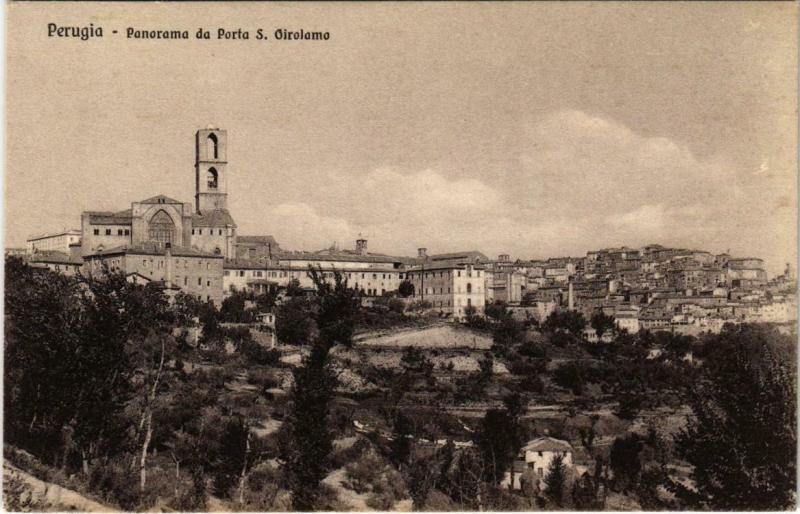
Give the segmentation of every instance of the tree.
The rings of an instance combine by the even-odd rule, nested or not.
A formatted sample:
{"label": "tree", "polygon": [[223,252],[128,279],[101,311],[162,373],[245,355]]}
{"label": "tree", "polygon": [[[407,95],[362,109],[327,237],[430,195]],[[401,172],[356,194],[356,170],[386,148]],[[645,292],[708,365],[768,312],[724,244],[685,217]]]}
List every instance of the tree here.
{"label": "tree", "polygon": [[312,315],[312,307],[307,299],[300,297],[292,297],[286,302],[280,305],[276,311],[275,327],[277,340],[284,344],[299,345],[303,346],[308,345],[314,336],[316,328]]}
{"label": "tree", "polygon": [[394,438],[390,445],[392,461],[401,469],[407,464],[411,453],[411,438],[413,435],[412,424],[408,417],[401,411],[398,411],[395,417],[393,425],[393,434]]}
{"label": "tree", "polygon": [[231,497],[235,486],[237,486],[239,502],[242,502],[244,484],[249,463],[248,459],[251,447],[250,443],[251,437],[249,427],[245,420],[240,416],[235,416],[225,421],[219,442],[216,462],[213,471],[215,492],[224,497]]}
{"label": "tree", "polygon": [[326,474],[327,462],[332,446],[332,438],[328,425],[329,404],[336,382],[327,354],[319,351],[312,351],[311,355],[294,372],[294,384],[289,422],[291,441],[288,458],[293,510],[308,511],[318,508],[319,484]]}
{"label": "tree", "polygon": [[566,486],[566,466],[563,461],[565,457],[560,453],[555,456],[551,459],[544,481],[546,488],[546,496],[559,507],[562,505]]}
{"label": "tree", "polygon": [[491,380],[493,373],[494,360],[491,352],[487,351],[484,356],[484,358],[478,361],[479,367],[478,373],[475,382],[477,386],[481,390],[487,386]]}
{"label": "tree", "polygon": [[355,319],[358,308],[358,301],[356,292],[348,287],[348,282],[345,276],[338,272],[334,272],[332,281],[327,280],[322,271],[309,266],[309,275],[316,287],[316,299],[319,304],[314,317],[319,331],[318,341],[328,349],[338,344],[346,346],[351,346],[355,325]]}
{"label": "tree", "polygon": [[498,321],[502,320],[508,313],[507,304],[500,300],[496,300],[492,303],[487,303],[484,312],[487,317],[493,320]]}
{"label": "tree", "polygon": [[553,372],[553,380],[558,386],[569,389],[573,392],[574,395],[579,396],[583,394],[584,386],[584,381],[582,369],[577,363],[571,362],[560,366]]}
{"label": "tree", "polygon": [[286,286],[285,292],[286,296],[291,298],[303,296],[304,292],[301,286],[300,281],[296,278],[292,278]]}
{"label": "tree", "polygon": [[586,321],[581,312],[569,310],[555,310],[547,317],[541,327],[551,332],[554,332],[559,329],[565,330],[576,336],[579,335],[586,325]]}
{"label": "tree", "polygon": [[406,279],[399,284],[398,293],[404,298],[410,297],[414,295],[415,289],[413,284],[410,280]]}
{"label": "tree", "polygon": [[289,422],[291,447],[287,451],[293,509],[305,511],[323,507],[320,503],[320,483],[326,473],[329,455],[332,448],[332,437],[328,425],[329,405],[337,381],[330,364],[329,351],[336,345],[349,346],[352,341],[357,303],[356,293],[348,287],[346,278],[338,271],[333,273],[333,281],[328,281],[320,270],[309,267],[309,275],[316,287],[315,308],[310,311],[317,328],[317,333],[311,344],[311,350],[301,366],[294,370],[294,385]]}
{"label": "tree", "polygon": [[507,310],[493,328],[493,341],[492,350],[496,355],[501,356],[506,355],[513,345],[523,342],[524,331],[521,323],[516,321]]}
{"label": "tree", "polygon": [[128,423],[123,410],[133,394],[132,381],[134,367],[127,349],[152,332],[163,333],[174,319],[159,288],[132,284],[123,274],[105,271],[97,276],[86,278],[69,278],[56,273],[34,272],[22,263],[11,260],[7,262],[5,298],[6,302],[5,362],[8,367],[4,377],[7,438],[52,463],[73,469],[79,467],[86,475],[93,460],[99,456],[108,458],[125,450]]}
{"label": "tree", "polygon": [[606,315],[602,310],[599,310],[593,314],[590,321],[591,326],[596,330],[598,336],[600,336],[606,331],[613,331],[615,328],[615,321],[613,316]]}
{"label": "tree", "polygon": [[792,507],[796,500],[796,385],[790,362],[778,357],[777,347],[791,346],[791,339],[770,327],[750,325],[727,325],[714,340],[712,355],[706,359],[701,383],[691,392],[689,403],[692,410],[692,416],[686,428],[679,433],[676,439],[678,454],[693,466],[691,477],[697,488],[693,491],[673,482],[673,488],[688,507],[695,509],[730,510],[784,510]]}
{"label": "tree", "polygon": [[642,443],[638,435],[631,434],[623,438],[617,437],[612,444],[609,460],[610,466],[614,474],[614,482],[617,488],[621,490],[626,490],[637,487],[642,467],[639,455],[642,450]]}
{"label": "tree", "polygon": [[507,410],[489,409],[481,422],[476,440],[476,444],[481,455],[484,468],[483,475],[490,484],[497,485],[503,478],[504,474],[511,466],[520,446],[518,421]]}

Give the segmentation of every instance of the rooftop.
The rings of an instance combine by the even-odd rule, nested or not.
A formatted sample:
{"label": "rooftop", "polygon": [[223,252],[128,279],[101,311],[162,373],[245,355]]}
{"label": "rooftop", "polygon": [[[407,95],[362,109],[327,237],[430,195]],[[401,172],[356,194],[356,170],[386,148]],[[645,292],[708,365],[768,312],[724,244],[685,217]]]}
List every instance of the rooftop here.
{"label": "rooftop", "polygon": [[[145,255],[165,255],[166,249],[162,244],[151,242],[147,242],[134,245],[123,245],[107,249],[99,250],[89,256],[102,256],[122,254]],[[170,252],[173,256],[190,257],[217,258],[223,259],[223,256],[202,251],[191,247],[179,246],[174,246],[170,248]]]}
{"label": "rooftop", "polygon": [[33,254],[31,258],[31,262],[64,264],[79,265],[83,264],[82,258],[78,257],[72,257],[64,252],[56,251],[38,251]]}
{"label": "rooftop", "polygon": [[192,215],[192,226],[201,228],[204,227],[236,227],[236,224],[229,212],[224,209],[219,209],[201,212],[197,212]]}
{"label": "rooftop", "polygon": [[567,451],[571,452],[573,449],[570,443],[566,441],[546,436],[529,441],[522,449],[523,452],[532,451]]}
{"label": "rooftop", "polygon": [[67,229],[62,231],[40,234],[29,237],[26,241],[33,241],[41,239],[59,236],[64,235],[80,235],[81,231],[78,229]]}

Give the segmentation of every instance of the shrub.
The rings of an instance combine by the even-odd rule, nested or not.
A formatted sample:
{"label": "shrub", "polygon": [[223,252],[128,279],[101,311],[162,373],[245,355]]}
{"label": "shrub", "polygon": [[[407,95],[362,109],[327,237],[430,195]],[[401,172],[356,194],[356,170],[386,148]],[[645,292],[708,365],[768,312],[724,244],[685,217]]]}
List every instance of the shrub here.
{"label": "shrub", "polygon": [[584,384],[583,371],[581,367],[574,363],[570,363],[561,366],[556,369],[553,375],[554,382],[561,387],[569,389],[577,396],[582,394],[584,389]]}
{"label": "shrub", "polygon": [[374,451],[366,451],[356,461],[352,462],[345,467],[347,475],[347,481],[351,489],[362,495],[372,489],[373,483],[378,477],[378,470],[384,467],[385,463],[376,455]]}
{"label": "shrub", "polygon": [[540,394],[544,392],[545,385],[541,378],[537,375],[527,375],[520,383],[520,387],[523,391],[536,393]]}
{"label": "shrub", "polygon": [[379,478],[373,486],[373,494],[369,496],[366,502],[368,506],[377,510],[386,511],[392,510],[393,505],[400,500],[406,495],[406,487],[402,475],[396,470],[392,468],[387,468],[384,472],[379,475]]}
{"label": "shrub", "polygon": [[260,365],[274,365],[280,361],[280,352],[274,349],[268,349],[264,346],[251,340],[240,343],[239,349],[246,358],[252,363]]}

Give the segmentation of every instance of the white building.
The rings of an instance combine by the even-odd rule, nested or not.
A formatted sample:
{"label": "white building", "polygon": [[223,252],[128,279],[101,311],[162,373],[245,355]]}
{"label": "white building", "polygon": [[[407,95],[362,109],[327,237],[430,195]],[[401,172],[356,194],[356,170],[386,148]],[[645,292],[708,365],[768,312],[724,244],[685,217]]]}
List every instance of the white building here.
{"label": "white building", "polygon": [[[546,436],[531,440],[522,448],[514,467],[514,476],[513,489],[521,489],[520,479],[523,475],[519,471],[523,469],[532,471],[538,478],[542,479],[547,475],[550,464],[558,455],[563,456],[563,464],[568,468],[573,467],[573,449],[569,442]],[[511,482],[511,472],[506,472],[503,480],[500,485],[507,488]]]}
{"label": "white building", "polygon": [[615,324],[619,330],[626,330],[628,333],[633,334],[638,333],[639,329],[639,313],[638,309],[634,307],[629,307],[631,308],[618,309],[614,316]]}
{"label": "white building", "polygon": [[77,229],[72,229],[59,232],[45,234],[34,236],[26,240],[26,248],[27,254],[31,255],[35,252],[50,251],[57,251],[69,255],[70,253],[70,245],[76,244],[80,243],[81,237],[81,231]]}

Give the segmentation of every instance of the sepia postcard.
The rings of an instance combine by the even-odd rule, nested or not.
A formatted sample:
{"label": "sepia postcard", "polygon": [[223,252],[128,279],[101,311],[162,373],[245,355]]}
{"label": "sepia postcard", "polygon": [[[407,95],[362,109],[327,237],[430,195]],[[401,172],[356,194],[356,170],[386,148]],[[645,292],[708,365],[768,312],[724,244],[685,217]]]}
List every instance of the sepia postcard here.
{"label": "sepia postcard", "polygon": [[3,509],[12,512],[562,511],[788,511],[797,507],[797,372],[798,4],[794,2],[109,2],[10,1],[6,3],[3,324]]}

